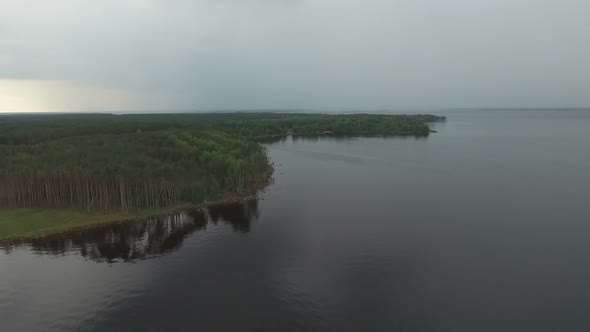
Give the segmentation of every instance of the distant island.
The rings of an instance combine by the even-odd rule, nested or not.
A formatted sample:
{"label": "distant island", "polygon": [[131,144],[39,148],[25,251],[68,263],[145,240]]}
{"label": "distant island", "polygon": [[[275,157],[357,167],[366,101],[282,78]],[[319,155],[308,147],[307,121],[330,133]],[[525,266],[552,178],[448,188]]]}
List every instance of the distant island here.
{"label": "distant island", "polygon": [[36,236],[103,222],[142,218],[185,207],[239,199],[254,195],[266,186],[272,178],[273,166],[260,140],[291,135],[404,136],[426,137],[432,131],[427,123],[445,121],[446,117],[430,115],[387,115],[365,114],[338,115],[267,113],[211,113],[207,114],[160,114],[138,115],[88,114],[5,115],[0,123],[0,239]]}

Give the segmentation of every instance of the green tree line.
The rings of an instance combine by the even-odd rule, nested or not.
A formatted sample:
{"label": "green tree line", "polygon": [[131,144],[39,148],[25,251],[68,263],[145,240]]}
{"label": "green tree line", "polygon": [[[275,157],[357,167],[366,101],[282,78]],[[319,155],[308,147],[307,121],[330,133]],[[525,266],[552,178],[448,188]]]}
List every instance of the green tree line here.
{"label": "green tree line", "polygon": [[427,115],[402,116],[384,115],[324,115],[259,113],[221,114],[124,115],[60,115],[0,116],[0,207],[75,208],[91,211],[130,210],[170,207],[185,203],[199,203],[205,200],[214,200],[225,194],[240,195],[260,189],[267,183],[272,173],[272,164],[267,156],[266,148],[257,141],[260,137],[295,134],[389,135],[407,135],[426,136],[431,131],[427,123],[445,119]]}

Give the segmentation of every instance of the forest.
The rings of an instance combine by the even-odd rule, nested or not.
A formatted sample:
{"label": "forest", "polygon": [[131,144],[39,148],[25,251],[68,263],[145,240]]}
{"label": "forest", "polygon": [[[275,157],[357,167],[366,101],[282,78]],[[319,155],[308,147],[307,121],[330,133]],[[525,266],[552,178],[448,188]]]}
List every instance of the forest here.
{"label": "forest", "polygon": [[428,136],[430,132],[429,122],[444,121],[444,117],[428,115],[371,115],[365,114],[343,115],[268,113],[213,113],[209,114],[156,114],[150,115],[66,114],[0,115],[0,208],[70,208],[88,211],[134,211],[178,206],[184,204],[198,204],[204,201],[214,201],[227,196],[242,196],[256,192],[269,183],[273,169],[265,148],[260,142],[261,138],[288,135],[401,135]]}

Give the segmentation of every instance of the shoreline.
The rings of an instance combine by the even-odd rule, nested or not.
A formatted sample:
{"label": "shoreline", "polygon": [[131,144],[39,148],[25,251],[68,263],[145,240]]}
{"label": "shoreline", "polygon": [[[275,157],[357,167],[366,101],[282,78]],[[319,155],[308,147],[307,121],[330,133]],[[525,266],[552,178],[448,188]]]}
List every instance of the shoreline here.
{"label": "shoreline", "polygon": [[[162,218],[185,212],[192,210],[202,210],[214,206],[242,203],[249,200],[258,199],[258,194],[254,195],[246,195],[227,198],[215,201],[207,201],[197,204],[187,204],[168,209],[162,209],[162,211],[143,215],[139,213],[134,216],[131,212],[127,218],[121,218],[113,216],[113,219],[98,221],[94,223],[82,224],[74,226],[61,228],[57,227],[53,230],[41,231],[35,233],[22,235],[11,236],[0,238],[0,246],[5,245],[18,245],[33,240],[51,236],[58,236],[67,234],[73,232],[82,231],[100,227],[105,227],[118,224],[133,222],[137,222],[145,220]],[[38,211],[46,211],[79,213],[78,211],[67,209],[41,209]]]}
{"label": "shoreline", "polygon": [[36,209],[26,208],[0,209],[0,224],[3,211],[21,211],[32,210],[39,213],[65,214],[82,216],[86,219],[101,216],[107,218],[99,221],[86,223],[82,222],[77,225],[68,226],[63,224],[50,227],[45,230],[25,232],[23,235],[11,235],[4,237],[0,236],[0,247],[4,245],[18,245],[29,241],[46,237],[63,235],[68,233],[116,224],[135,222],[145,220],[161,218],[196,209],[202,210],[212,206],[224,205],[240,203],[255,199],[259,199],[260,194],[264,193],[265,189],[273,183],[274,179],[274,171],[273,163],[269,162],[270,169],[264,181],[260,181],[255,188],[252,188],[240,194],[236,193],[225,193],[221,198],[211,201],[206,200],[197,204],[187,203],[172,207],[159,209],[159,211],[136,211],[124,216],[124,212],[118,211],[111,214],[112,218],[107,214],[103,215],[99,214],[87,214],[78,210],[72,209]]}
{"label": "shoreline", "polygon": [[[28,129],[37,129],[38,123],[16,123],[13,130],[0,137],[0,149],[5,149],[11,157],[7,162],[0,181],[3,187],[0,193],[0,243],[18,242],[110,224],[158,218],[193,209],[204,209],[210,206],[240,202],[257,197],[273,181],[274,165],[266,153],[265,145],[287,137],[426,137],[434,131],[427,123],[446,121],[445,117],[429,115],[320,115],[275,116],[271,115],[238,115],[218,117],[211,115],[178,115],[167,120],[148,116],[139,117],[145,122],[138,126],[135,119],[124,118],[97,120],[91,117],[86,123],[83,115],[62,119],[61,126],[54,136],[30,135]],[[20,164],[36,166],[45,164],[43,172],[20,172]],[[56,157],[46,151],[57,151],[63,163],[55,164]],[[204,151],[201,159],[189,158],[194,151]],[[114,131],[106,130],[112,121],[121,127]],[[118,143],[123,137],[126,143],[123,150]],[[182,181],[183,174],[194,180]],[[178,120],[184,120],[183,126],[176,125]],[[76,126],[67,126],[68,122],[75,121]],[[146,160],[154,165],[148,169]],[[84,132],[80,123],[88,126]],[[138,160],[137,164],[125,161]],[[201,124],[206,119],[209,126]],[[105,207],[101,213],[97,207]],[[194,136],[190,130],[197,130]]]}
{"label": "shoreline", "polygon": [[[146,210],[130,212],[114,211],[110,213],[90,213],[74,209],[64,208],[60,209],[42,208],[20,208],[0,209],[0,226],[3,218],[3,211],[22,212],[26,215],[25,211],[30,210],[29,217],[35,214],[47,214],[55,219],[57,215],[64,214],[64,218],[77,220],[74,225],[69,225],[65,222],[55,222],[55,226],[48,225],[37,230],[26,231],[21,235],[10,235],[3,237],[0,233],[0,245],[18,245],[33,240],[51,236],[59,236],[74,232],[88,230],[94,228],[117,224],[141,221],[151,219],[161,218],[196,209],[202,210],[212,206],[233,204],[259,198],[260,194],[273,182],[274,169],[273,162],[269,160],[270,171],[264,180],[256,184],[256,188],[252,188],[241,194],[233,193],[225,193],[220,199],[212,201],[206,200],[197,204],[185,203],[174,207],[158,209],[146,213]],[[272,142],[260,142],[265,139],[279,139],[291,136],[296,137],[360,137],[347,135],[337,135],[329,133],[309,134],[293,133],[258,137],[258,141],[262,144],[267,144]],[[99,218],[96,222],[84,222],[81,218],[87,220]],[[375,136],[387,137],[389,135],[370,135]],[[412,136],[412,135],[397,135],[396,136]],[[362,137],[368,137],[368,135],[363,135]]]}

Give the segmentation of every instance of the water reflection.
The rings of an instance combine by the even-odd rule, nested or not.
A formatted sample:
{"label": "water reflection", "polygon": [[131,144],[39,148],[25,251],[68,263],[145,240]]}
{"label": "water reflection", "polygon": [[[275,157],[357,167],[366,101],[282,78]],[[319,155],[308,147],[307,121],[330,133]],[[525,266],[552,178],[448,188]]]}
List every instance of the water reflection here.
{"label": "water reflection", "polygon": [[217,223],[220,221],[229,222],[232,226],[234,231],[244,232],[245,233],[250,231],[251,221],[259,218],[258,201],[256,200],[250,200],[240,204],[216,205],[209,207],[208,210],[209,217],[213,223]]}
{"label": "water reflection", "polygon": [[251,200],[244,202],[219,205],[215,205],[205,209],[194,209],[163,217],[133,222],[126,222],[99,226],[92,228],[15,243],[3,245],[2,249],[9,253],[15,246],[25,244],[30,246],[32,251],[37,254],[62,255],[68,252],[77,251],[85,258],[100,262],[131,262],[165,254],[179,249],[182,245],[185,238],[194,232],[205,229],[209,222],[216,224],[222,222],[231,225],[234,231],[248,232],[251,226],[251,222],[259,217],[258,200]]}
{"label": "water reflection", "polygon": [[327,141],[342,142],[352,141],[361,138],[376,138],[389,139],[393,138],[400,139],[424,140],[428,138],[428,135],[400,134],[394,134],[388,135],[378,134],[370,135],[372,134],[353,135],[355,136],[347,135],[330,134],[304,135],[298,135],[294,134],[287,136],[272,136],[260,138],[259,141],[264,144],[272,144],[292,142],[299,142],[297,141],[306,142],[304,141],[311,142]]}

